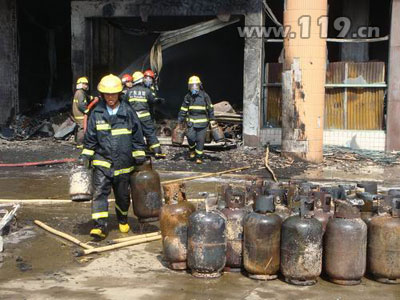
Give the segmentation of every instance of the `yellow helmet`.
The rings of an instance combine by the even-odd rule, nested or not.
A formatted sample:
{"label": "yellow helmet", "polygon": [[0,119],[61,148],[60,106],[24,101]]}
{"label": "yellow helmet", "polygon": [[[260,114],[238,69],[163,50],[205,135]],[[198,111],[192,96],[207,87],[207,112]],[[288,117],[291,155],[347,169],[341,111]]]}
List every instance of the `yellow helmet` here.
{"label": "yellow helmet", "polygon": [[189,79],[188,84],[201,84],[201,81],[199,77],[197,76],[191,76]]}
{"label": "yellow helmet", "polygon": [[88,78],[86,77],[80,77],[79,79],[78,77],[77,84],[83,84],[81,83],[88,84],[89,84]]}
{"label": "yellow helmet", "polygon": [[140,80],[143,80],[144,76],[145,75],[141,72],[139,71],[135,71],[137,72],[134,72],[132,76],[133,80],[133,83],[139,83]]}
{"label": "yellow helmet", "polygon": [[120,78],[114,75],[111,74],[103,77],[98,85],[98,91],[102,93],[109,94],[113,94],[122,92],[123,88],[122,82],[121,82]]}

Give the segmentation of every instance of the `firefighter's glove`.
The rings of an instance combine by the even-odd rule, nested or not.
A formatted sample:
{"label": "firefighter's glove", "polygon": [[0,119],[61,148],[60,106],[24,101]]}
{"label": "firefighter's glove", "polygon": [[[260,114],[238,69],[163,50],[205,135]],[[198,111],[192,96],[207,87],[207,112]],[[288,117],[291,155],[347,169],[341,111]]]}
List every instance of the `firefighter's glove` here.
{"label": "firefighter's glove", "polygon": [[156,103],[160,105],[161,105],[165,104],[166,100],[163,98],[156,98]]}
{"label": "firefighter's glove", "polygon": [[136,157],[135,160],[136,165],[140,165],[144,164],[147,160],[148,159],[144,156],[142,157]]}
{"label": "firefighter's glove", "polygon": [[78,165],[80,165],[88,169],[90,168],[90,161],[85,155],[81,155],[79,156],[77,161]]}

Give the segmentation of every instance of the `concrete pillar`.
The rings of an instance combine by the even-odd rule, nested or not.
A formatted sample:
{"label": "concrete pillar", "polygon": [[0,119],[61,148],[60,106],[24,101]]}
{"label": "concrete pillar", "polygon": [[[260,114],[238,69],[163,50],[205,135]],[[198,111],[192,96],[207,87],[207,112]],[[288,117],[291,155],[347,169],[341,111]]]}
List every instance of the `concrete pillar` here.
{"label": "concrete pillar", "polygon": [[[292,35],[285,38],[284,44],[285,54],[283,73],[282,125],[282,154],[288,156],[294,156],[310,162],[321,162],[323,158],[323,127],[326,69],[326,40],[321,37],[321,28],[326,29],[327,18],[319,19],[327,14],[327,0],[309,0],[305,1],[293,0],[285,0],[284,25],[292,27]],[[322,21],[324,26],[318,26],[318,20]],[[309,33],[306,31],[310,28]]]}
{"label": "concrete pillar", "polygon": [[18,61],[17,38],[17,28],[16,5],[16,0],[0,0],[0,108],[1,106],[0,115],[0,125],[4,125],[11,116],[15,115],[18,111]]}
{"label": "concrete pillar", "polygon": [[391,27],[390,38],[388,78],[389,82],[388,91],[387,118],[387,130],[386,151],[390,152],[393,151],[400,151],[400,109],[400,32],[400,0],[393,0],[392,5]]}
{"label": "concrete pillar", "polygon": [[85,18],[81,11],[81,9],[79,6],[79,2],[72,1],[71,4],[71,64],[73,77],[73,81],[82,76],[86,76],[90,75],[86,73],[90,70],[86,70],[85,48],[85,44],[86,34],[85,36],[86,27]]}
{"label": "concrete pillar", "polygon": [[[245,39],[244,56],[244,65],[243,116],[243,135],[244,145],[249,146],[259,146],[260,140],[261,116],[261,108],[263,77],[264,51],[264,43],[262,37],[248,37]],[[260,2],[260,7],[256,10],[245,15],[245,26],[264,26],[265,22],[264,15]]]}
{"label": "concrete pillar", "polygon": [[[362,26],[369,26],[370,0],[343,0],[343,16],[349,18],[351,22],[351,26],[346,38],[354,38],[352,34],[357,34],[358,29]],[[341,47],[341,60],[344,61],[365,62],[369,60],[369,43],[343,43]]]}

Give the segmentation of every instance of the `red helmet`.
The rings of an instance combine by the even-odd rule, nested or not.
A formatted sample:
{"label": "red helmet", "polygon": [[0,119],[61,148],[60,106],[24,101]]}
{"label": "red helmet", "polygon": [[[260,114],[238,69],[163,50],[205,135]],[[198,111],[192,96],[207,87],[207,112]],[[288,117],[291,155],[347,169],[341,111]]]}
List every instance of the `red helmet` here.
{"label": "red helmet", "polygon": [[133,80],[133,79],[131,75],[129,74],[124,74],[122,77],[121,81],[123,82],[121,83],[132,82]]}
{"label": "red helmet", "polygon": [[146,70],[144,73],[144,77],[150,77],[154,79],[155,78],[155,74],[152,70],[148,69],[150,70]]}

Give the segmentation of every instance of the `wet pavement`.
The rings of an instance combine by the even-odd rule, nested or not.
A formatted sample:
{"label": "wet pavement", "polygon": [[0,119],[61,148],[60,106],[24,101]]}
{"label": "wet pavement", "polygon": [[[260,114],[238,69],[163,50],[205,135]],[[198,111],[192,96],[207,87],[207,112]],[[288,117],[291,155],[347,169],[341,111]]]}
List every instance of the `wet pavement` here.
{"label": "wet pavement", "polygon": [[[177,272],[167,269],[162,254],[162,246],[160,241],[130,247],[110,252],[82,257],[75,257],[74,252],[78,247],[37,227],[33,222],[37,219],[84,242],[92,242],[87,232],[91,229],[90,210],[90,203],[59,203],[44,204],[24,203],[19,211],[17,221],[17,229],[4,238],[5,250],[0,255],[0,299],[52,299],[56,298],[87,299],[259,299],[400,299],[400,285],[384,285],[364,277],[362,285],[346,287],[333,284],[321,277],[315,287],[298,287],[286,284],[281,278],[270,282],[260,282],[252,280],[241,274],[227,273],[219,279],[209,280],[196,279],[186,272]],[[70,164],[48,167],[10,168],[0,169],[0,199],[68,199],[68,174]],[[282,173],[277,177],[330,182],[360,181],[368,179],[378,181],[381,189],[398,184],[400,168],[397,164],[386,166],[369,166],[349,172],[346,168],[324,167],[314,167],[291,173]],[[227,166],[217,160],[199,167],[191,163],[181,162],[178,158],[177,162],[155,162],[156,169],[160,172],[162,180],[166,180],[191,176],[204,172],[221,171],[247,164],[239,160]],[[244,185],[248,176],[256,174],[270,178],[266,170],[257,170],[261,166],[259,160],[250,171],[193,181],[187,184],[188,198],[198,200],[200,192],[216,193],[218,186],[224,182],[232,182],[236,185]],[[141,228],[131,210],[129,214],[129,222],[133,231],[128,235],[158,231],[160,225],[156,223]],[[113,202],[110,202],[110,233],[107,240],[127,236],[118,232]],[[74,149],[70,150],[68,145],[61,144],[64,152],[54,155],[48,159],[64,158],[66,153],[72,157],[78,152]],[[19,151],[17,159],[10,154],[1,158],[23,161],[24,153]],[[36,160],[33,152],[27,155],[27,159]],[[97,246],[108,244],[104,241],[92,244]],[[49,158],[44,154],[39,154],[39,158]],[[171,172],[177,170],[183,172]]]}
{"label": "wet pavement", "polygon": [[[281,278],[268,282],[260,282],[252,280],[241,274],[233,273],[225,273],[220,279],[208,280],[196,279],[186,272],[176,272],[168,269],[162,257],[162,247],[160,241],[135,246],[106,253],[77,258],[73,254],[77,247],[36,227],[32,223],[33,219],[39,219],[56,228],[73,235],[83,241],[91,241],[86,232],[90,229],[89,204],[75,205],[25,205],[18,217],[20,230],[11,237],[16,243],[7,243],[5,252],[1,255],[0,280],[1,299],[51,299],[58,298],[81,299],[211,299],[356,299],[400,299],[400,285],[384,285],[365,278],[360,286],[345,287],[333,284],[320,277],[317,286],[307,287],[298,287],[286,284]],[[116,231],[117,226],[112,208],[110,208],[111,231],[108,239],[124,236]],[[139,230],[136,219],[131,217],[129,221],[135,232]],[[156,231],[158,224],[148,225],[145,231]]]}

